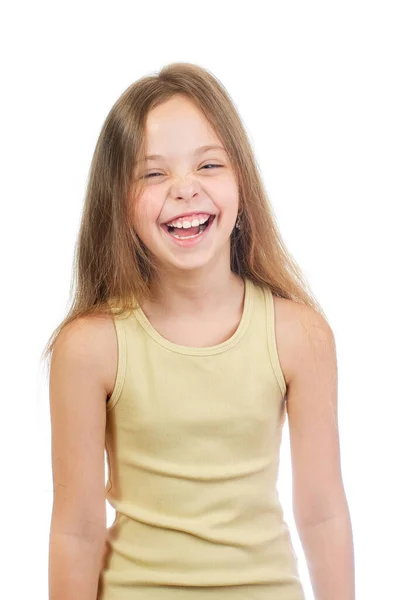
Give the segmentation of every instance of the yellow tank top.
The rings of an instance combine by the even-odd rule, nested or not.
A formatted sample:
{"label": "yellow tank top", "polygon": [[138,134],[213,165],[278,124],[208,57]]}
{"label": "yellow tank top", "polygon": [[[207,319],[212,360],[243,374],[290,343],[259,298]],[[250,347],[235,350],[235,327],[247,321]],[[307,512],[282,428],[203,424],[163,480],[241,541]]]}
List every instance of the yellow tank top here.
{"label": "yellow tank top", "polygon": [[162,337],[152,326],[140,308],[124,316],[114,316],[118,345],[118,368],[114,390],[107,404],[106,447],[108,464],[107,499],[116,512],[115,520],[108,530],[108,557],[100,572],[98,600],[248,600],[306,600],[299,577],[297,560],[277,492],[279,455],[284,417],[286,387],[277,352],[274,324],[274,305],[270,287],[260,288],[246,278],[243,314],[236,332],[226,341],[215,346],[199,348],[178,345]]}

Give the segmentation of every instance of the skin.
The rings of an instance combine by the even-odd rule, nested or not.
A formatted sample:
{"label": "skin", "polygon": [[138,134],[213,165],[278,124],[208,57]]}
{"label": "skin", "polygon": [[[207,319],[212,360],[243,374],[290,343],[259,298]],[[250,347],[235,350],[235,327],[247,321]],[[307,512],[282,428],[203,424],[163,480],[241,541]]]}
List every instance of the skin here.
{"label": "skin", "polygon": [[[141,165],[141,174],[159,172],[163,175],[148,183],[136,205],[134,227],[160,265],[155,301],[141,306],[154,328],[166,338],[178,344],[197,346],[211,346],[228,339],[238,326],[243,306],[243,283],[230,270],[230,234],[235,224],[238,208],[238,191],[236,179],[225,153],[216,151],[197,157],[192,154],[198,146],[220,142],[204,118],[192,104],[183,98],[177,97],[151,111],[147,121],[148,154],[159,153],[166,156],[165,160]],[[54,495],[51,526],[50,581],[51,597],[60,593],[69,597],[95,597],[99,573],[107,561],[105,497],[103,459],[106,423],[106,398],[112,393],[116,378],[118,358],[117,338],[112,317],[96,319],[93,315],[78,319],[65,328],[56,343],[52,361],[50,384]],[[337,406],[338,402],[336,349],[333,333],[323,317],[308,307],[287,299],[275,297],[275,332],[278,357],[287,385],[286,403],[289,425],[293,479],[293,504],[295,520],[305,553],[315,597],[354,599],[354,563],[351,524],[341,473]],[[206,239],[192,249],[174,246],[159,225],[180,214],[195,209],[215,214],[216,218]],[[201,169],[208,163],[224,165],[219,169]]]}
{"label": "skin", "polygon": [[[150,251],[159,266],[159,277],[154,289],[154,301],[145,303],[142,308],[154,327],[165,337],[176,343],[187,345],[213,345],[227,339],[235,330],[241,317],[244,289],[243,281],[230,270],[230,236],[235,224],[239,207],[239,195],[237,179],[223,145],[200,110],[188,98],[178,95],[152,110],[148,115],[146,125],[147,155],[160,154],[165,158],[148,160],[139,166],[138,177],[144,177],[144,190],[134,204],[133,225],[138,235]],[[184,248],[176,245],[160,225],[190,211],[215,215],[212,225],[204,240],[194,247]],[[223,148],[196,153],[197,148],[208,145],[219,145]],[[202,318],[207,323],[209,331],[199,331]],[[222,165],[216,167],[206,165]]]}

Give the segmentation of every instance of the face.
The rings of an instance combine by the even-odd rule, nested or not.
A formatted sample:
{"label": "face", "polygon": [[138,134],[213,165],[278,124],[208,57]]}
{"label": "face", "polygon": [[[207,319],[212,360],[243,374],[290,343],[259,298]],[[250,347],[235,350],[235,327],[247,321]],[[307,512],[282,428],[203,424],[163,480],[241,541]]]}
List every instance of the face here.
{"label": "face", "polygon": [[[217,260],[230,263],[230,236],[236,221],[238,209],[238,184],[227,154],[222,144],[201,112],[190,100],[181,96],[175,96],[149,112],[146,125],[147,154],[148,158],[138,165],[136,176],[143,185],[142,192],[135,201],[133,215],[134,228],[140,238],[155,258],[155,262],[165,269],[180,269],[185,270],[200,269]],[[220,146],[206,150],[205,146]],[[158,154],[162,157],[149,157]]]}

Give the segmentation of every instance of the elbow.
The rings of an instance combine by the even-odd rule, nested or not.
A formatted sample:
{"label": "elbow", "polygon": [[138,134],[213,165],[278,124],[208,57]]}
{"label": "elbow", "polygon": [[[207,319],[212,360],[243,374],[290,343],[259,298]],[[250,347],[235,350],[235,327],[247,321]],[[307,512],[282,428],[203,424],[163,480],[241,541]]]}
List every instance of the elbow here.
{"label": "elbow", "polygon": [[350,517],[348,503],[344,492],[329,501],[326,497],[320,501],[310,502],[305,502],[302,504],[297,504],[296,500],[294,503],[294,518],[296,526],[299,531],[331,520],[346,517]]}
{"label": "elbow", "polygon": [[72,537],[88,543],[99,544],[104,543],[107,535],[107,530],[106,523],[102,519],[94,520],[95,519],[68,520],[64,518],[53,515],[51,521],[51,528],[50,526],[51,535],[59,535],[70,536]]}

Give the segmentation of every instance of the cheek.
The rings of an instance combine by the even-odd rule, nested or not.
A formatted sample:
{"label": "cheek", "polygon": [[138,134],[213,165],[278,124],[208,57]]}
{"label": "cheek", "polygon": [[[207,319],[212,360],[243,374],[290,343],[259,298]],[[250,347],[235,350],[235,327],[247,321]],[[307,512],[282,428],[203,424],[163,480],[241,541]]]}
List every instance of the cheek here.
{"label": "cheek", "polygon": [[219,193],[216,196],[215,202],[223,218],[231,220],[237,214],[239,206],[239,193],[237,188],[233,184],[229,184],[229,185],[221,188]]}
{"label": "cheek", "polygon": [[151,231],[152,225],[156,224],[160,214],[162,206],[158,199],[150,192],[144,192],[135,202],[133,214],[133,220],[135,228],[138,234],[149,235],[149,231]]}

